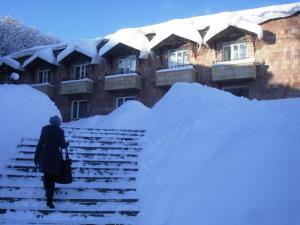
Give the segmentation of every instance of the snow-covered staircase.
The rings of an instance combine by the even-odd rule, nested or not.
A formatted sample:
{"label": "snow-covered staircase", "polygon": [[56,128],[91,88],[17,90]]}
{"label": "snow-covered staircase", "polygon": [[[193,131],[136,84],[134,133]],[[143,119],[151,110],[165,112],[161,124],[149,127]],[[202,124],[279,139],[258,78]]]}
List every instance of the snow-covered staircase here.
{"label": "snow-covered staircase", "polygon": [[107,224],[111,225],[116,224],[137,224],[137,216],[139,212],[138,201],[138,197],[136,191],[136,177],[138,170],[138,159],[139,153],[142,149],[142,137],[145,135],[143,130],[90,129],[68,128],[64,128],[66,139],[70,141],[69,154],[73,162],[72,167],[74,182],[68,185],[60,185],[56,184],[56,189],[54,199],[55,209],[50,209],[45,206],[45,194],[42,182],[42,174],[37,171],[33,163],[33,158],[37,139],[23,138],[17,149],[17,153],[15,154],[1,174],[0,181],[0,224],[100,224],[102,225]]}

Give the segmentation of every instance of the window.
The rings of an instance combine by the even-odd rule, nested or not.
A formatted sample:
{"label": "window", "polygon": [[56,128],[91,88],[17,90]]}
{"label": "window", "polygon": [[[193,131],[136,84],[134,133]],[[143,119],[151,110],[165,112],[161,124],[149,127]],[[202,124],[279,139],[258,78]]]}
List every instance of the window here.
{"label": "window", "polygon": [[79,65],[75,65],[74,68],[74,79],[77,80],[78,80],[90,77],[91,73],[91,65],[87,64],[83,64]]}
{"label": "window", "polygon": [[189,65],[189,50],[187,49],[183,49],[179,50],[170,50],[168,53],[168,67],[171,68],[183,66],[185,65]]}
{"label": "window", "polygon": [[50,76],[50,70],[39,70],[38,73],[38,83],[42,83],[49,82],[50,78],[49,80]]}
{"label": "window", "polygon": [[131,100],[135,100],[135,97],[117,97],[116,102],[116,108],[118,108],[119,107],[127,101]]}
{"label": "window", "polygon": [[79,100],[81,101],[72,101],[72,103],[71,116],[72,120],[76,120],[82,118],[87,117],[87,105],[88,101],[84,100]]}
{"label": "window", "polygon": [[223,61],[231,61],[236,60],[243,59],[247,57],[247,44],[245,43],[234,43],[230,44],[227,44],[223,46]]}
{"label": "window", "polygon": [[118,73],[123,74],[133,73],[136,72],[136,56],[134,55],[132,55],[127,57],[121,58],[118,61]]}
{"label": "window", "polygon": [[240,97],[244,97],[249,98],[249,87],[243,86],[245,87],[232,87],[224,88],[224,90],[231,93],[236,96]]}

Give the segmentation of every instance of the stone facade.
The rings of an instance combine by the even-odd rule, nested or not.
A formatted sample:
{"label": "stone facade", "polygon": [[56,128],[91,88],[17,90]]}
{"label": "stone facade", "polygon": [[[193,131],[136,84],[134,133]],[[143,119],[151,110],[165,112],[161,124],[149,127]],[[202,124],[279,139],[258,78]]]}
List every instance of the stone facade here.
{"label": "stone facade", "polygon": [[[122,44],[116,46],[106,53],[99,64],[91,65],[88,76],[89,81],[69,83],[70,80],[74,80],[75,66],[89,63],[91,59],[87,56],[74,51],[56,66],[37,60],[28,67],[21,75],[22,79],[18,83],[36,84],[38,80],[38,71],[42,69],[50,69],[49,83],[53,85],[50,97],[56,103],[62,114],[64,121],[71,120],[72,101],[88,100],[86,116],[107,114],[116,108],[118,99],[125,97],[133,97],[147,106],[152,107],[169,89],[172,84],[177,81],[195,82],[226,90],[237,88],[246,89],[247,96],[251,99],[272,99],[300,97],[300,14],[297,13],[289,17],[270,20],[261,24],[264,30],[264,36],[262,40],[257,39],[255,35],[243,30],[231,27],[215,36],[207,45],[200,46],[186,39],[173,35],[163,41],[152,49],[154,54],[147,59],[138,59],[139,51]],[[167,70],[170,51],[173,49],[187,49],[192,69],[173,69]],[[238,60],[234,62],[223,62],[226,49],[224,48],[225,44],[229,45],[233,43],[247,43],[246,53],[248,62]],[[130,55],[137,56],[135,76],[112,76],[118,73],[118,59]],[[0,82],[6,82],[2,75]],[[61,50],[56,50],[55,55],[57,56]],[[156,34],[151,34],[148,38],[152,38]],[[207,31],[201,30],[201,35]],[[18,60],[24,62],[24,58]]]}

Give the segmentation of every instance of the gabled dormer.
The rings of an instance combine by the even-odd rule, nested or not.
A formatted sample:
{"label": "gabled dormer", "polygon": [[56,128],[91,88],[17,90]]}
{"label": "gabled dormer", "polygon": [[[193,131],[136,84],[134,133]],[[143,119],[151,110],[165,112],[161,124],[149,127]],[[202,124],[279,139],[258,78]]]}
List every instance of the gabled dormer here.
{"label": "gabled dormer", "polygon": [[169,86],[177,82],[196,82],[196,76],[193,64],[195,63],[194,57],[193,50],[198,44],[195,42],[186,38],[184,38],[174,34],[173,34],[168,37],[155,45],[152,49],[158,57],[156,76],[156,86]]}
{"label": "gabled dormer", "polygon": [[253,33],[246,30],[231,26],[214,36],[207,42],[213,50],[213,58],[214,58],[212,66],[212,80],[219,82],[234,81],[251,80],[256,79],[256,63],[254,49],[254,42],[257,35]]}

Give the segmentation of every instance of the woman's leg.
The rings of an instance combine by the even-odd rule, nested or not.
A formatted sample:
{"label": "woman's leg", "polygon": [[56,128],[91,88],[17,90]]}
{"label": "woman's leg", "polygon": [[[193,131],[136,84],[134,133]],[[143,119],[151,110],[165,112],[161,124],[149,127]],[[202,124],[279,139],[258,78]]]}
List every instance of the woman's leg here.
{"label": "woman's leg", "polygon": [[51,208],[54,208],[53,201],[54,192],[55,188],[55,175],[48,174],[44,174],[44,187],[46,192],[47,202],[47,206]]}

